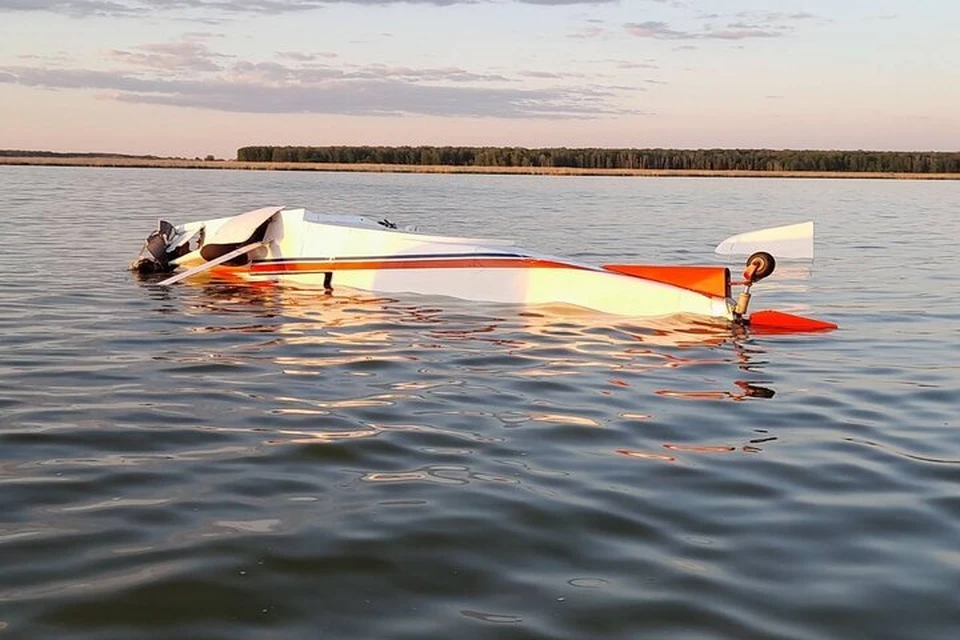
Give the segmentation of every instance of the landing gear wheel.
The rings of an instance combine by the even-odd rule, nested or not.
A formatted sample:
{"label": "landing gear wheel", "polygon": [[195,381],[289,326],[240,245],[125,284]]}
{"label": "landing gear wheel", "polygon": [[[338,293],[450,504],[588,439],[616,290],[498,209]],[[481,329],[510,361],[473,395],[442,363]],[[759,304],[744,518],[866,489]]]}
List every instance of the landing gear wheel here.
{"label": "landing gear wheel", "polygon": [[746,263],[748,270],[752,265],[754,268],[751,280],[755,282],[765,278],[772,274],[776,267],[776,262],[774,258],[770,253],[764,252],[756,252],[749,257]]}

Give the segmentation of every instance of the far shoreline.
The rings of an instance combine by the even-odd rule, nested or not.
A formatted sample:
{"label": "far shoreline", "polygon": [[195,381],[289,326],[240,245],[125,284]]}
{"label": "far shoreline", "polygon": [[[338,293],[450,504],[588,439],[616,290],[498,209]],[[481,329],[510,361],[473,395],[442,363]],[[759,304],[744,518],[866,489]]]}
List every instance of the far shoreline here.
{"label": "far shoreline", "polygon": [[716,177],[741,178],[852,179],[935,180],[960,180],[960,173],[841,172],[821,171],[692,170],[670,169],[586,169],[571,167],[521,167],[430,165],[313,163],[305,162],[259,162],[228,160],[198,160],[163,158],[139,158],[102,156],[66,157],[32,157],[0,156],[0,165],[53,166],[119,168],[158,168],[224,170],[396,173],[575,176],[656,177]]}

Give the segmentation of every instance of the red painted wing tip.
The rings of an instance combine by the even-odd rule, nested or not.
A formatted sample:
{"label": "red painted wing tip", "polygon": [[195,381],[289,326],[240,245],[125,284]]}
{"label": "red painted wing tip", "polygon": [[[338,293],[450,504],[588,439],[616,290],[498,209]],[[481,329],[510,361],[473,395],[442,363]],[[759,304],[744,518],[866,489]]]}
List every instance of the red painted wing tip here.
{"label": "red painted wing tip", "polygon": [[772,310],[762,310],[754,313],[749,317],[751,329],[764,333],[784,333],[830,331],[837,329],[838,325],[834,323]]}

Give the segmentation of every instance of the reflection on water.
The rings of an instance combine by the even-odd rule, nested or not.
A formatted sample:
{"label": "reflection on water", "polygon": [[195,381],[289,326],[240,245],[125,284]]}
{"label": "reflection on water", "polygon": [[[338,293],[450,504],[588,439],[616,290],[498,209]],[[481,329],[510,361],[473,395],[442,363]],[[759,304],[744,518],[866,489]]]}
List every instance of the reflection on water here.
{"label": "reflection on water", "polygon": [[[764,350],[738,329],[696,318],[635,321],[573,308],[519,308],[409,295],[405,300],[359,292],[344,295],[278,285],[248,287],[208,280],[205,284],[177,287],[165,299],[199,320],[188,331],[203,334],[238,334],[262,339],[221,348],[214,354],[191,346],[162,356],[173,364],[194,366],[215,360],[241,372],[247,364],[257,366],[256,379],[271,380],[270,387],[290,389],[271,398],[271,428],[258,428],[265,444],[332,444],[402,431],[432,434],[444,444],[429,451],[463,454],[470,451],[448,440],[491,441],[475,432],[434,427],[435,418],[494,421],[513,430],[535,426],[609,428],[612,420],[656,422],[657,411],[634,412],[634,406],[655,406],[644,394],[680,401],[741,401],[774,398]],[[756,453],[762,449],[751,444],[717,445],[662,443],[663,453],[630,449],[625,442],[610,442],[607,451],[643,458],[675,462],[680,455],[741,451]],[[436,481],[466,482],[483,477],[465,467],[430,466],[416,470],[366,472],[362,479],[379,482]],[[696,372],[683,382],[730,385],[727,389],[657,389],[666,369]],[[319,377],[339,391],[334,397],[294,392]],[[612,415],[596,405],[600,399],[624,409]],[[543,397],[548,384],[558,392],[554,400]],[[483,399],[478,406],[460,400],[471,395]],[[348,381],[359,378],[372,379],[359,386]]]}
{"label": "reflection on water", "polygon": [[768,387],[759,386],[743,380],[737,380],[733,382],[741,390],[737,392],[714,390],[686,391],[661,389],[656,391],[657,395],[695,400],[706,400],[729,399],[736,401],[741,401],[750,398],[772,398],[776,393]]}
{"label": "reflection on water", "polygon": [[[571,307],[560,307],[539,311],[445,299],[428,306],[417,305],[423,297],[412,293],[405,301],[363,293],[343,295],[276,285],[254,287],[210,284],[180,292],[183,311],[208,318],[238,314],[259,320],[256,324],[231,323],[189,329],[199,332],[275,333],[285,344],[333,346],[338,353],[355,353],[355,347],[393,346],[411,337],[417,341],[403,345],[424,348],[455,348],[522,356],[546,365],[538,375],[551,376],[567,367],[607,367],[612,370],[654,367],[692,367],[720,363],[735,363],[748,372],[750,363],[765,352],[749,344],[749,337],[743,330],[723,323],[688,317],[644,320],[643,326],[632,320]],[[763,390],[741,381],[746,396],[765,397]],[[311,365],[325,366],[319,360]]]}

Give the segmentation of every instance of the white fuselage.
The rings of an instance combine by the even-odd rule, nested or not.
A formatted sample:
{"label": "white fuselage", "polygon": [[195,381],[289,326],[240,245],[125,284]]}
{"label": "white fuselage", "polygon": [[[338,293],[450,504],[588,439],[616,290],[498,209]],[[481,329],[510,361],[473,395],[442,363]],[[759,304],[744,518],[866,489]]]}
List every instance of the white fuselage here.
{"label": "white fuselage", "polygon": [[[530,305],[569,304],[613,314],[633,316],[666,316],[684,313],[732,320],[731,300],[722,295],[709,295],[679,286],[524,251],[502,241],[428,235],[390,228],[364,217],[317,215],[299,207],[278,210],[267,227],[264,246],[251,253],[251,263],[232,270],[246,279],[282,281],[305,286],[347,287],[377,292],[440,295],[476,300]],[[233,217],[186,224],[176,228],[178,234],[170,244],[182,243],[202,227],[208,240]],[[193,252],[178,263],[181,267],[203,262]]]}

